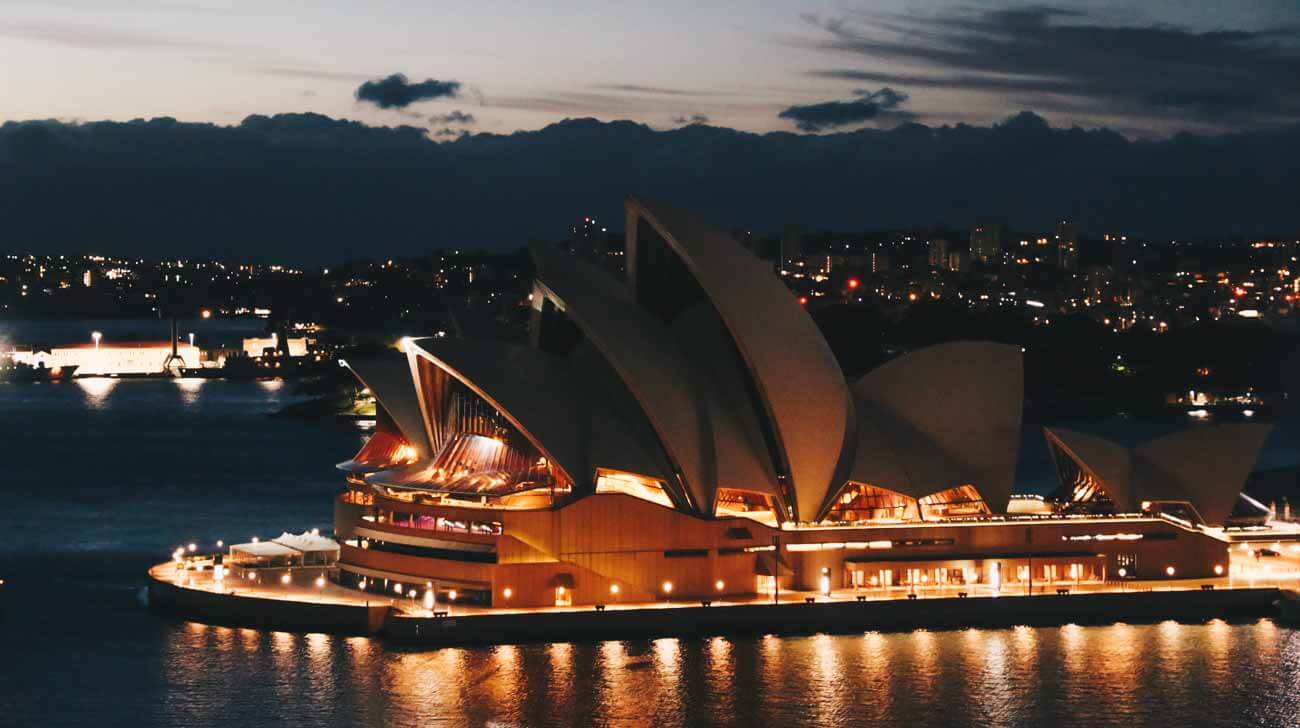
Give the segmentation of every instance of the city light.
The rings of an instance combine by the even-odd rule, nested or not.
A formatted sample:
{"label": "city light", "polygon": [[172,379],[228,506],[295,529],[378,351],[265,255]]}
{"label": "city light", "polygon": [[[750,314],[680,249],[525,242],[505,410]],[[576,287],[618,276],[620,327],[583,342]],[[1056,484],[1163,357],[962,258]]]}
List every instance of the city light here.
{"label": "city light", "polygon": [[665,594],[671,594],[674,588],[673,582],[669,581],[664,581],[661,586],[662,590]]}

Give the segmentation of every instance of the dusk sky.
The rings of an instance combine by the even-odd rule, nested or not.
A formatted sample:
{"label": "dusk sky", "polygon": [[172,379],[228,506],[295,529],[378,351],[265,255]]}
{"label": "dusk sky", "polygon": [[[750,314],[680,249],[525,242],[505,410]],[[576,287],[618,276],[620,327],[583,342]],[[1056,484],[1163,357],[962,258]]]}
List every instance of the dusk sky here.
{"label": "dusk sky", "polygon": [[[500,133],[540,128],[569,116],[635,120],[662,129],[698,121],[750,131],[829,131],[915,120],[932,126],[960,122],[985,125],[1030,108],[1056,126],[1106,126],[1131,136],[1160,136],[1183,129],[1210,132],[1274,126],[1300,119],[1296,58],[1300,5],[1293,0],[1128,2],[1113,0],[1032,5],[884,0],[868,3],[778,1],[615,3],[586,0],[550,3],[299,0],[0,0],[0,67],[5,69],[0,119],[124,120],[162,116],[232,125],[249,115],[307,111],[379,125],[417,124],[448,136],[461,130]],[[387,106],[357,98],[360,85],[401,73],[414,85],[432,80],[453,91]]]}

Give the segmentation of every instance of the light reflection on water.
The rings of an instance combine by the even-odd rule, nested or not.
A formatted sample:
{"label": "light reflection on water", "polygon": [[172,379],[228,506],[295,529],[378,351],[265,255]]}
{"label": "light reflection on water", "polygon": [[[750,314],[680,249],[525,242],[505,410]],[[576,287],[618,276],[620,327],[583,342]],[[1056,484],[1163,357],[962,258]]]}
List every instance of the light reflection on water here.
{"label": "light reflection on water", "polygon": [[267,417],[293,398],[293,388],[245,382],[208,382],[187,399],[186,385],[165,381],[87,379],[61,386],[0,386],[0,440],[25,457],[10,458],[0,495],[23,508],[0,508],[0,577],[7,579],[7,610],[0,624],[0,725],[279,726],[358,725],[372,726],[771,725],[1125,725],[1294,726],[1300,702],[1300,632],[1267,620],[1244,623],[1118,625],[772,637],[720,637],[412,651],[365,638],[301,635],[168,622],[142,609],[136,599],[145,565],[166,558],[175,544],[330,525],[332,497],[341,486],[332,464],[356,452],[359,430]]}
{"label": "light reflection on water", "polygon": [[84,395],[87,407],[93,410],[101,410],[106,408],[110,394],[120,381],[115,378],[99,377],[74,379],[74,381]]}
{"label": "light reflection on water", "polygon": [[1109,625],[798,637],[672,639],[584,644],[566,643],[406,651],[366,638],[272,633],[185,624],[168,629],[160,724],[220,725],[267,715],[298,724],[445,725],[846,725],[896,721],[905,715],[907,725],[1164,725],[1175,716],[1193,717],[1196,725],[1292,725],[1296,701],[1293,688],[1300,676],[1300,637],[1270,622],[1231,624],[1218,620],[1203,624]]}

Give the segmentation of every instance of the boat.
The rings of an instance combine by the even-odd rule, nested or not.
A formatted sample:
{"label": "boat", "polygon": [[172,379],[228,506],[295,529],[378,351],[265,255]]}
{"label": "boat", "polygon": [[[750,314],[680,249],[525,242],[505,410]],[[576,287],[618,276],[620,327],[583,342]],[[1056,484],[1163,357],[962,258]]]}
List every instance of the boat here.
{"label": "boat", "polygon": [[34,366],[21,362],[16,361],[10,357],[0,357],[0,382],[51,382],[71,380],[78,368],[78,365],[68,365],[50,368],[43,365]]}

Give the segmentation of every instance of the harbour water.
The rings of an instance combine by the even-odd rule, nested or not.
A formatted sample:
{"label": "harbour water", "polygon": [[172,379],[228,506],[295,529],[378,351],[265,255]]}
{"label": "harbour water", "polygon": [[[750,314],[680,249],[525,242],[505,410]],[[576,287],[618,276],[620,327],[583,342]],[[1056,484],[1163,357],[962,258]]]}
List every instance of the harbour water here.
{"label": "harbour water", "polygon": [[[5,579],[5,614],[0,620],[0,726],[75,725],[188,726],[449,725],[934,725],[1295,725],[1300,703],[1300,632],[1269,620],[1229,623],[1078,626],[799,637],[674,639],[431,650],[400,649],[374,640],[221,628],[165,620],[143,608],[144,570],[182,543],[242,540],[314,527],[328,530],[339,479],[331,464],[354,453],[365,434],[353,424],[322,424],[269,416],[293,398],[292,383],[91,379],[59,384],[0,384],[0,535],[0,578]],[[1022,487],[1045,489],[1052,478],[1042,438],[1029,429],[1021,469]],[[1271,439],[1263,460],[1269,466],[1295,465],[1293,438]],[[1117,423],[1115,437],[1138,437],[1163,428],[1161,423]]]}

